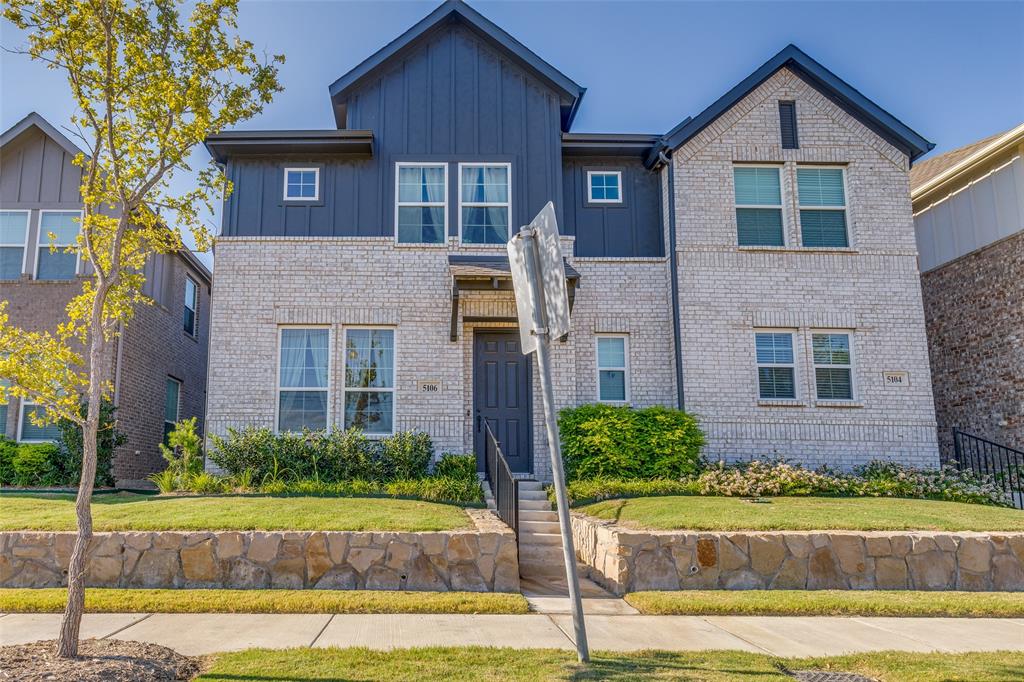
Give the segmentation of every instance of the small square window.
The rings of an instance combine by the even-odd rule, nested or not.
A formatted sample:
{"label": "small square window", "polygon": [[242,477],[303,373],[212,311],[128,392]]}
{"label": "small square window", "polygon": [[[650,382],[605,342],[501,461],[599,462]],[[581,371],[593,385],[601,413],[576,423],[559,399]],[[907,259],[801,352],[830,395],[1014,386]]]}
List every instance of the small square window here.
{"label": "small square window", "polygon": [[587,171],[589,203],[622,203],[621,171]]}
{"label": "small square window", "polygon": [[285,180],[284,193],[285,200],[298,201],[315,201],[319,199],[319,168],[286,168],[284,175]]}
{"label": "small square window", "polygon": [[621,335],[602,335],[597,337],[598,401],[603,402],[623,403],[629,401],[628,337]]}

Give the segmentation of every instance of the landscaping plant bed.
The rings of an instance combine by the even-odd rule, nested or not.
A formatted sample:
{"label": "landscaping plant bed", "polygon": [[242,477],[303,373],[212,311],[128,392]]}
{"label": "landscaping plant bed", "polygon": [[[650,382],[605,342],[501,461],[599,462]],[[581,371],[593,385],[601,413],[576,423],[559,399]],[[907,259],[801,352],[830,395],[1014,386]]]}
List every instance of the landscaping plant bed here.
{"label": "landscaping plant bed", "polygon": [[78,658],[66,659],[56,656],[56,640],[0,647],[0,678],[31,682],[52,682],[56,680],[74,680],[78,682],[126,682],[178,680],[191,680],[200,670],[199,659],[184,656],[168,648],[156,645],[129,641],[88,639],[80,641]]}

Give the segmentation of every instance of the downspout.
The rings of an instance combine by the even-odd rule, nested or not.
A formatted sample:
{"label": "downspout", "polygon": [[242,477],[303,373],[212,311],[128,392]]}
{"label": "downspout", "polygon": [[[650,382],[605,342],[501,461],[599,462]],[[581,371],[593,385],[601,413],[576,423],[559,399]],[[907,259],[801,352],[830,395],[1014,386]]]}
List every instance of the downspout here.
{"label": "downspout", "polygon": [[671,297],[675,356],[674,360],[677,395],[677,406],[680,410],[684,409],[685,399],[682,365],[681,332],[681,317],[679,299],[678,268],[678,259],[676,245],[676,224],[674,166],[673,160],[660,149],[658,153],[659,160],[668,167],[669,257],[671,281]]}

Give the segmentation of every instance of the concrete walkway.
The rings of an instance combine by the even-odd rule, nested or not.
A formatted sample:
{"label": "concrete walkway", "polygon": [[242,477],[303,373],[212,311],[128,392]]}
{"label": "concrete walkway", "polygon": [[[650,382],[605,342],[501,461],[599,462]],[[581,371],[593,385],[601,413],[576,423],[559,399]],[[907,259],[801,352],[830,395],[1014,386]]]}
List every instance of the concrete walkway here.
{"label": "concrete walkway", "polygon": [[[85,614],[81,636],[142,641],[167,646],[189,656],[255,647],[282,648],[302,646],[329,647],[360,646],[383,650],[411,647],[471,645],[522,648],[572,648],[572,623],[569,614],[517,615],[212,614]],[[652,649],[679,651],[730,649],[785,656],[833,655],[878,650],[961,652],[965,651],[1024,650],[1024,619],[1004,619],[780,617],[589,615],[586,622],[592,650],[629,651]],[[0,614],[0,645],[56,638],[60,614]]]}

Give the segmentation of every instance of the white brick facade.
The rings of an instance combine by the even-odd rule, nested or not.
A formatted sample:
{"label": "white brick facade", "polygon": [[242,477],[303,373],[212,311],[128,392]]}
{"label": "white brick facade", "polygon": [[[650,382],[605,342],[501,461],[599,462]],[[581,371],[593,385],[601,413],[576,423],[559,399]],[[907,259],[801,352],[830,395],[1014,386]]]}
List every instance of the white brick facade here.
{"label": "white brick facade", "polygon": [[[810,464],[849,467],[880,457],[923,466],[938,464],[934,411],[905,156],[788,70],[783,68],[674,153],[683,366],[686,408],[699,416],[709,439],[706,454],[711,458],[739,459],[784,456]],[[797,164],[826,162],[845,166],[850,249],[811,249],[800,247],[795,185]],[[783,213],[786,247],[738,247],[733,190],[733,164],[737,162],[782,163]],[[816,401],[810,347],[811,330],[845,330],[851,332],[855,399],[850,407]],[[782,406],[758,401],[754,328],[781,328],[793,331],[797,386],[797,404]],[[780,149],[778,100],[796,100],[800,149]],[[909,372],[909,387],[894,389],[883,385],[883,371]]]}

